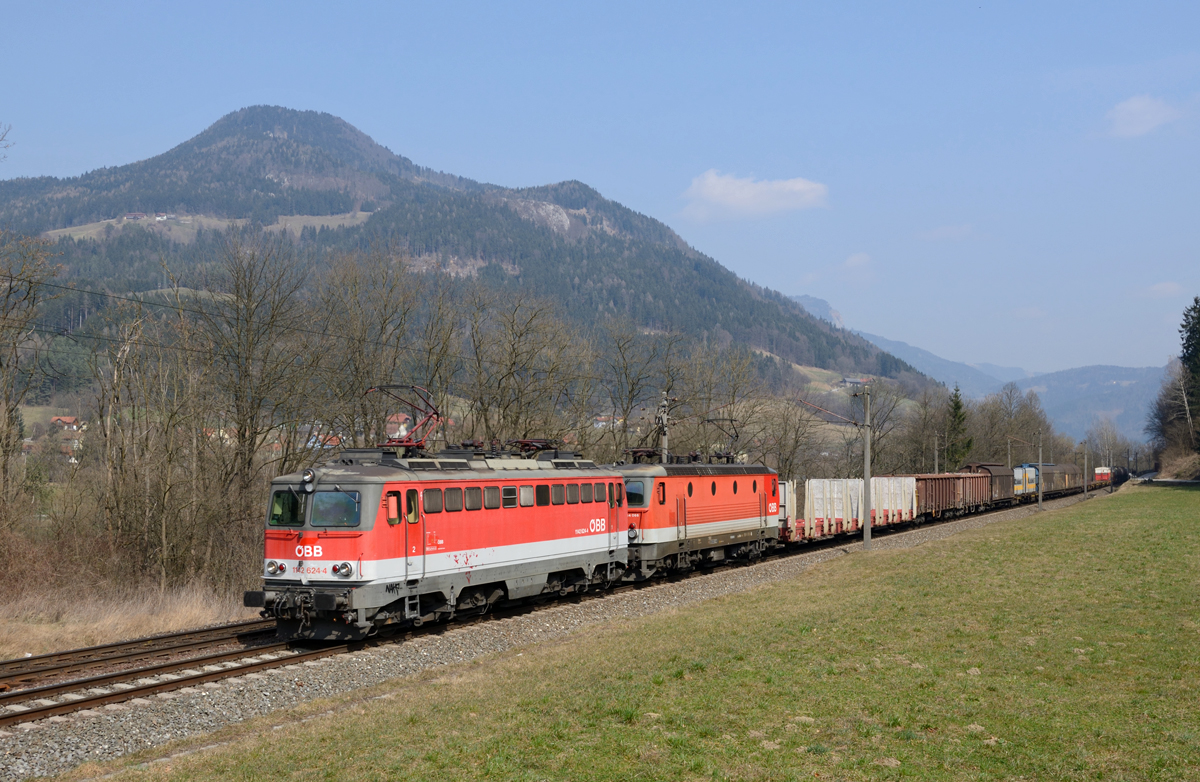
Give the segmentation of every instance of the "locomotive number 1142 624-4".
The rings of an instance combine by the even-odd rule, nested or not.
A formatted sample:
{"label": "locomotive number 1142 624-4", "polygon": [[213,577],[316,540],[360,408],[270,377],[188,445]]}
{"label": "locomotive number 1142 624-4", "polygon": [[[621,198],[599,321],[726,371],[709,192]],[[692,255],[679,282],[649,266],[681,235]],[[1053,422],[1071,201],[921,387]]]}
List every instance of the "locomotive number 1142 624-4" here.
{"label": "locomotive number 1142 624-4", "polygon": [[607,521],[603,518],[590,519],[586,528],[577,528],[574,534],[581,535],[591,534],[607,531]]}

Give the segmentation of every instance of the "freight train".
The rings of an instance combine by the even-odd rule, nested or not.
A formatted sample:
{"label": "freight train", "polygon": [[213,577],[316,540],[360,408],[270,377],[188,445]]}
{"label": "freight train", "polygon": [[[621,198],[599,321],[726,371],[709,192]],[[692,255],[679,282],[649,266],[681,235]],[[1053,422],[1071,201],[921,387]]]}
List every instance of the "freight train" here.
{"label": "freight train", "polygon": [[[373,449],[347,449],[322,465],[274,479],[265,522],[263,589],[246,592],[244,603],[276,619],[280,634],[288,638],[356,640],[381,632],[485,612],[496,605],[567,595],[724,563],[752,561],[779,547],[861,530],[862,480],[807,481],[805,515],[797,514],[795,486],[764,466],[704,461],[657,451],[657,463],[600,465],[546,441],[524,440],[485,449],[479,442],[429,455],[418,432],[437,418],[429,409],[412,433]],[[873,528],[976,512],[1022,501],[1041,479],[1046,497],[1083,490],[1080,471],[1071,465],[1024,465],[1009,472],[988,464],[973,464],[960,473],[873,478]]]}

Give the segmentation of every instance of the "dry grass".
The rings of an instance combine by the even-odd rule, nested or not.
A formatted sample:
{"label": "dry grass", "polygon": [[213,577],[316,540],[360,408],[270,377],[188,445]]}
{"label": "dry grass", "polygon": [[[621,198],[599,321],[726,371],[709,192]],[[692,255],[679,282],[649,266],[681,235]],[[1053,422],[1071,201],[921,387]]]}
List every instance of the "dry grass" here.
{"label": "dry grass", "polygon": [[1188,454],[1164,454],[1162,468],[1158,477],[1185,480],[1200,480],[1200,454],[1196,453]]}
{"label": "dry grass", "polygon": [[258,612],[243,608],[233,599],[219,596],[207,587],[179,588],[168,592],[144,591],[127,594],[111,592],[90,594],[64,590],[38,595],[28,595],[0,605],[0,658],[6,659],[123,640],[254,617]]}
{"label": "dry grass", "polygon": [[[310,704],[179,745],[71,773],[77,779],[125,766],[125,779],[495,779],[666,780],[933,779],[1200,779],[1200,664],[1195,653],[1200,625],[1200,490],[1136,487],[1080,505],[973,531],[910,550],[885,550],[834,559],[795,580],[674,612],[592,629],[564,640]],[[165,762],[129,768],[149,757],[167,757]],[[210,751],[187,755],[186,749],[216,743]]]}

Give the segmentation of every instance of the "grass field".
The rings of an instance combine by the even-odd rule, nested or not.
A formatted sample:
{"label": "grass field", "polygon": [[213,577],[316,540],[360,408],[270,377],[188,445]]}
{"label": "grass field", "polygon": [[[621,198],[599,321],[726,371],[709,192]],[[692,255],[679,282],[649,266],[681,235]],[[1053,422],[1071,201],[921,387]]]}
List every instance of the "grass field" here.
{"label": "grass field", "polygon": [[[635,780],[944,779],[1199,779],[1200,775],[1200,491],[1136,487],[1080,505],[970,532],[914,549],[852,554],[816,567],[795,581],[714,601],[683,611],[607,625],[567,639],[271,716],[198,741],[140,756],[144,760],[217,741],[223,746],[126,771],[122,778]],[[76,775],[94,774],[137,762],[81,769]]]}

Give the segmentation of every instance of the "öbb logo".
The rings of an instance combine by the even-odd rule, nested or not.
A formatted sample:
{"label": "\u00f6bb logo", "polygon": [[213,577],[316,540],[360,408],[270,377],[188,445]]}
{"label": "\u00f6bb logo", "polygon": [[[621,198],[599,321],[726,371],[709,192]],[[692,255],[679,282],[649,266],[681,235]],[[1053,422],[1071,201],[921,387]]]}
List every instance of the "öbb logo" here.
{"label": "\u00f6bb logo", "polygon": [[322,555],[322,546],[318,545],[298,545],[296,548],[296,556],[299,558],[320,558]]}

